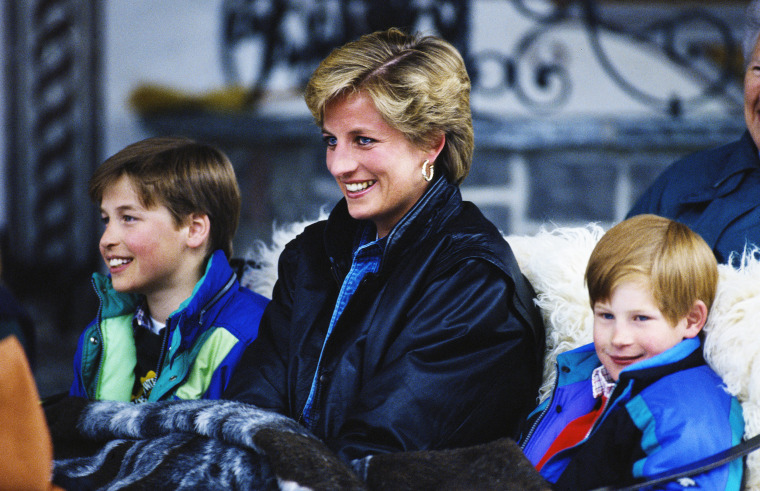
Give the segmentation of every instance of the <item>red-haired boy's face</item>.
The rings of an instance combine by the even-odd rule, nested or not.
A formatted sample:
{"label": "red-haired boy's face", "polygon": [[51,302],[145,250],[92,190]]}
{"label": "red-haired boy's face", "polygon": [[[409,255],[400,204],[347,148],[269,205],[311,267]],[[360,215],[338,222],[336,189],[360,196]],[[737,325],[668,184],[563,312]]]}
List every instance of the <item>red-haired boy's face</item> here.
{"label": "red-haired boy's face", "polygon": [[625,282],[614,289],[609,300],[596,302],[594,306],[594,343],[597,355],[611,377],[617,381],[622,370],[634,364],[659,354],[671,348],[684,339],[696,336],[700,329],[693,330],[685,317],[674,326],[666,319],[658,307],[649,289],[640,282]]}

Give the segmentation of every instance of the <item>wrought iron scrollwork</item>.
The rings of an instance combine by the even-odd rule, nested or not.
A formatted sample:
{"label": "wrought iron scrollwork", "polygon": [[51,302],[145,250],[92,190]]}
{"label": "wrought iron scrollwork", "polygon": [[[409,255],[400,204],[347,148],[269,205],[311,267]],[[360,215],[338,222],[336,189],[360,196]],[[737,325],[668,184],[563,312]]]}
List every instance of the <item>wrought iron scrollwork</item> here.
{"label": "wrought iron scrollwork", "polygon": [[[434,32],[446,38],[460,49],[464,51],[468,32],[469,2],[456,0],[430,1],[386,0],[379,1],[365,0],[225,0],[222,7],[222,66],[227,82],[235,84],[245,83],[251,85],[253,95],[266,88],[276,74],[277,64],[286,64],[290,76],[294,76],[298,85],[304,84],[317,64],[334,48],[369,32],[396,26],[411,30],[420,28]],[[258,59],[240,60],[246,43],[259,45],[253,55]],[[256,66],[247,77],[240,70],[241,63]]]}
{"label": "wrought iron scrollwork", "polygon": [[[534,24],[513,46],[504,51],[489,49],[474,53],[469,50],[470,16],[473,0],[226,0],[223,6],[222,61],[228,83],[250,83],[254,95],[271,83],[278,65],[285,65],[298,86],[304,83],[315,66],[331,49],[368,32],[393,26],[427,30],[439,34],[457,46],[465,58],[471,73],[474,91],[495,95],[512,92],[521,104],[540,112],[555,111],[562,108],[575,88],[563,54],[572,49],[555,40],[549,42],[550,34],[572,22],[582,27],[598,64],[609,79],[632,98],[660,112],[676,116],[726,93],[726,88],[735,83],[735,59],[736,45],[730,26],[705,10],[694,9],[683,11],[669,18],[655,20],[643,28],[635,31],[615,25],[602,18],[596,0],[557,0],[542,2],[523,0],[504,0],[520,15]],[[677,66],[696,74],[704,84],[697,95],[657,94],[639,86],[618,68],[605,45],[603,37],[609,35],[623,36],[657,49]],[[700,26],[701,39],[709,35],[713,46],[726,55],[720,60],[708,59],[705,47],[696,42],[685,40],[683,34],[695,25]],[[250,42],[258,42],[257,60],[246,60],[258,68],[246,78],[239,71],[241,47]],[[503,25],[508,28],[510,19],[504,19]]]}
{"label": "wrought iron scrollwork", "polygon": [[[510,0],[516,11],[533,21],[535,25],[517,43],[510,54],[490,50],[469,54],[474,88],[487,94],[498,95],[511,90],[521,103],[538,111],[551,111],[559,109],[568,99],[573,87],[569,72],[557,52],[572,49],[560,45],[544,46],[551,33],[573,21],[580,21],[598,64],[609,79],[631,97],[659,112],[677,116],[726,93],[727,87],[734,84],[737,71],[733,55],[737,48],[731,29],[726,23],[704,10],[694,9],[682,12],[669,18],[657,20],[637,31],[627,30],[602,19],[596,2],[592,0],[546,3],[541,10],[523,0]],[[638,86],[620,71],[605,46],[602,37],[609,34],[620,35],[656,48],[674,64],[698,75],[703,84],[699,94],[688,96],[677,94],[656,94]],[[705,47],[697,43],[686,41],[678,42],[680,33],[686,32],[694,25],[700,26],[701,38],[710,37],[715,50],[724,54],[720,60],[708,59]],[[493,82],[495,70],[497,83]]]}
{"label": "wrought iron scrollwork", "polygon": [[[597,59],[609,77],[632,97],[662,112],[677,116],[689,109],[696,107],[724,93],[727,86],[733,83],[737,69],[733,55],[737,48],[730,27],[709,12],[699,9],[688,10],[672,17],[655,21],[637,32],[625,31],[621,28],[602,21],[598,13],[598,9],[594,1],[583,0],[585,24],[590,43]],[[617,70],[601,42],[601,32],[604,31],[622,33],[657,47],[674,63],[693,73],[698,73],[701,80],[707,81],[697,95],[686,97],[675,94],[665,96],[653,94],[636,86],[625,78],[621,72]],[[678,44],[679,32],[685,32],[690,25],[702,26],[701,32],[714,32],[713,38],[724,54],[722,61],[716,64],[713,59],[709,68],[701,66],[703,61],[707,58],[704,47],[690,42]]]}

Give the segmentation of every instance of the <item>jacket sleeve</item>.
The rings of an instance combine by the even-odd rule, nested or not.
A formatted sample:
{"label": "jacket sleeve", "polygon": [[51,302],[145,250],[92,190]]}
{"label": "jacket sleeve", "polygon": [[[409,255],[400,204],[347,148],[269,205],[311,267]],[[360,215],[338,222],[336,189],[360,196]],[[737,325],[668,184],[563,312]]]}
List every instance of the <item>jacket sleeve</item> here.
{"label": "jacket sleeve", "polygon": [[435,448],[450,448],[486,442],[504,436],[515,436],[519,424],[535,403],[537,374],[542,369],[536,365],[531,329],[513,313],[514,289],[510,278],[492,264],[480,259],[466,259],[430,280],[420,297],[412,301],[408,310],[406,323],[394,342],[389,344],[384,364],[371,374],[364,374],[358,398],[335,439],[326,443],[346,461],[377,453]]}
{"label": "jacket sleeve", "polygon": [[[741,408],[738,402],[722,390],[720,378],[705,366],[690,370],[682,371],[663,379],[626,403],[628,416],[641,433],[641,442],[639,446],[645,456],[633,463],[632,469],[634,477],[651,476],[708,457],[739,443],[743,434],[744,426]],[[740,489],[743,461],[739,460],[691,478],[702,489]],[[656,489],[682,489],[682,484],[677,481],[660,486]],[[698,407],[698,413],[693,412]]]}
{"label": "jacket sleeve", "polygon": [[287,379],[289,356],[288,341],[289,329],[293,298],[292,276],[293,272],[288,271],[289,258],[296,254],[292,247],[286,247],[278,260],[278,277],[273,290],[272,299],[267,305],[262,316],[257,337],[244,351],[229,381],[222,398],[241,401],[288,415]]}

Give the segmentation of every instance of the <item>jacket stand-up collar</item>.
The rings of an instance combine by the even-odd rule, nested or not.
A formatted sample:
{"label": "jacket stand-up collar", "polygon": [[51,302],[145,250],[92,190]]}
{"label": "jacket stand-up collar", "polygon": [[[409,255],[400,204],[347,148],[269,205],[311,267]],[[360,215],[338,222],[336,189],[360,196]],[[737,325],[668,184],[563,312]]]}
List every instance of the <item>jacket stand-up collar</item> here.
{"label": "jacket stand-up collar", "polygon": [[[461,194],[458,187],[449,183],[442,174],[435,180],[418,201],[389,232],[379,270],[381,272],[391,265],[386,262],[402,256],[410,248],[422,241],[429,235],[440,229],[441,225],[449,215],[457,211],[461,202]],[[346,199],[344,198],[335,206],[328,219],[324,237],[324,245],[340,279],[344,277],[348,270],[353,251],[354,239],[363,222],[352,218],[349,214]]]}

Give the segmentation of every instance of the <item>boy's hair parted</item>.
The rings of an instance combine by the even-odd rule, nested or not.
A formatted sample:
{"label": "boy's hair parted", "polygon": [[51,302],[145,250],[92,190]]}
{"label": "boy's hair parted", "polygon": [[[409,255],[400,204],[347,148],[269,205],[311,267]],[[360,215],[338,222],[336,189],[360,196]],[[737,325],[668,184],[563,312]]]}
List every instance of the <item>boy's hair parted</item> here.
{"label": "boy's hair parted", "polygon": [[217,249],[223,250],[229,259],[232,255],[232,241],[237,230],[241,206],[241,195],[232,164],[226,155],[216,147],[183,137],[152,137],[129,145],[104,161],[95,171],[89,183],[89,196],[96,203],[100,203],[106,189],[117,182],[123,175],[128,177],[142,205],[148,208],[161,205],[166,207],[179,227],[192,213],[200,213],[208,216],[211,228],[207,256]]}
{"label": "boy's hair parted", "polygon": [[623,221],[608,230],[601,238],[591,253],[585,276],[592,308],[596,302],[609,300],[616,287],[628,281],[641,282],[649,288],[656,304],[668,322],[674,325],[690,311],[697,300],[702,300],[709,310],[716,294],[718,278],[717,262],[711,249],[701,237],[684,224],[655,215],[646,214],[635,216]]}
{"label": "boy's hair parted", "polygon": [[464,180],[471,166],[474,147],[474,138],[470,105],[470,81],[462,56],[455,47],[443,39],[433,36],[409,35],[395,28],[365,35],[334,50],[320,64],[312,75],[306,87],[305,100],[317,125],[322,127],[326,105],[339,97],[363,91],[371,98],[377,110],[388,124],[403,133],[410,142],[419,148],[430,148],[444,134],[446,139],[445,145],[437,160],[451,181],[459,184]]}

